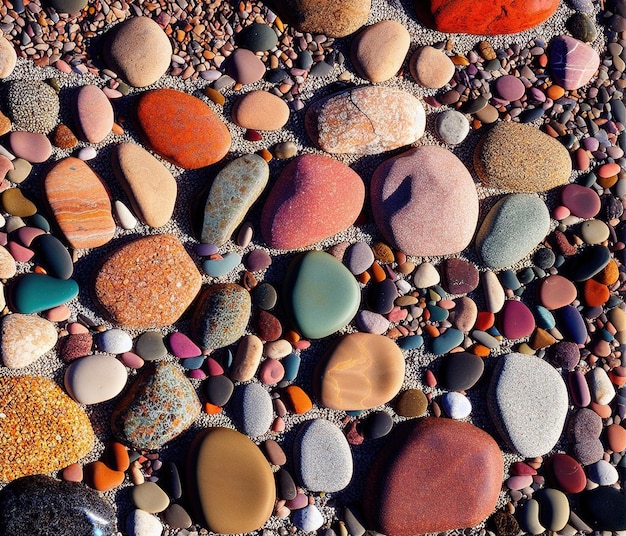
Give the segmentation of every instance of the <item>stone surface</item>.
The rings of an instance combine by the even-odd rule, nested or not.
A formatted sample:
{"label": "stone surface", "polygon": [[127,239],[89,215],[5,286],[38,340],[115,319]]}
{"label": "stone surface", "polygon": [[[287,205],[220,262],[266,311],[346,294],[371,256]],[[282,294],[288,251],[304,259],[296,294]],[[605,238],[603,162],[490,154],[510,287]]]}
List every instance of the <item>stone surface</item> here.
{"label": "stone surface", "polygon": [[308,246],[344,230],[354,223],[362,209],[365,197],[365,187],[360,176],[346,165],[328,156],[310,154],[297,157],[286,166],[273,186],[263,207],[261,217],[261,233],[270,247],[280,249],[295,249]]}
{"label": "stone surface", "polygon": [[[371,200],[374,219],[383,236],[395,247],[408,254],[418,256],[432,256],[456,253],[464,249],[472,239],[478,218],[478,199],[473,179],[461,161],[451,152],[436,146],[426,146],[413,149],[385,161],[374,172],[371,183]],[[455,214],[454,218],[447,219],[445,226],[439,225],[440,214]]]}
{"label": "stone surface", "polygon": [[550,310],[555,310],[570,304],[577,298],[577,290],[574,284],[566,278],[560,275],[556,274],[544,279],[539,283],[537,296],[540,304]]}
{"label": "stone surface", "polygon": [[466,294],[477,288],[479,283],[479,274],[475,265],[463,259],[456,257],[450,257],[442,262],[439,266],[442,277],[442,286],[451,294]]}
{"label": "stone surface", "polygon": [[40,80],[12,80],[6,83],[3,102],[3,108],[13,123],[14,129],[27,131],[34,133],[47,134],[53,129],[58,120],[60,106],[58,95],[50,85]]}
{"label": "stone surface", "polygon": [[50,142],[46,136],[42,134],[34,132],[18,131],[14,131],[8,134],[8,139],[11,151],[17,157],[27,161],[32,164],[41,163],[45,162],[52,155],[52,147]]}
{"label": "stone surface", "polygon": [[269,167],[263,158],[254,154],[248,154],[240,157],[230,162],[217,174],[213,180],[204,206],[201,239],[203,243],[213,244],[220,246],[230,239],[237,227],[242,223],[248,212],[266,187],[269,177]]}
{"label": "stone surface", "polygon": [[364,333],[352,333],[339,338],[328,350],[318,365],[315,381],[319,382],[318,389],[320,403],[326,407],[339,410],[363,410],[370,409],[390,401],[399,391],[403,383],[405,367],[403,353],[393,341],[384,336]]}
{"label": "stone surface", "polygon": [[213,164],[221,160],[230,149],[231,137],[227,127],[212,109],[202,100],[187,93],[171,89],[158,89],[141,94],[138,101],[135,116],[137,128],[144,143],[161,157],[178,166],[188,169],[196,169]]}
{"label": "stone surface", "polygon": [[436,116],[435,129],[438,137],[446,144],[453,145],[457,145],[465,140],[470,130],[469,122],[464,114],[455,110],[446,110]]}
{"label": "stone surface", "polygon": [[[145,328],[169,325],[177,321],[199,292],[201,283],[200,273],[176,236],[164,234],[144,237],[128,243],[115,250],[103,263],[96,274],[93,288],[95,300],[110,319],[126,327]],[[128,293],[128,289],[133,289],[133,294]]]}
{"label": "stone surface", "polygon": [[3,317],[0,335],[0,351],[2,355],[3,364],[10,369],[24,368],[34,362],[55,346],[58,337],[54,324],[40,317],[15,313]]}
{"label": "stone surface", "polygon": [[61,280],[47,275],[35,273],[29,273],[19,277],[15,280],[10,288],[10,297],[9,302],[13,310],[18,313],[28,314],[35,313],[47,310],[63,304],[73,299],[78,295],[79,289],[77,282],[73,279]]}
{"label": "stone surface", "polygon": [[155,450],[176,437],[189,427],[200,414],[201,405],[193,386],[180,369],[171,363],[164,361],[149,363],[142,368],[130,387],[118,401],[111,415],[111,428],[114,435],[122,442],[136,449]]}
{"label": "stone surface", "polygon": [[600,58],[597,52],[589,45],[572,37],[565,35],[560,35],[550,40],[550,70],[555,83],[567,90],[573,90],[581,88],[589,82],[598,68],[600,63]]}
{"label": "stone surface", "polygon": [[273,411],[272,400],[268,392],[263,386],[258,383],[249,383],[237,388],[233,396],[232,403],[236,412],[236,416],[241,427],[240,430],[247,435],[251,437],[256,437],[265,434],[269,430],[273,420]]}
{"label": "stone surface", "polygon": [[0,78],[3,79],[8,77],[13,71],[17,62],[17,54],[14,47],[9,40],[3,37],[0,41]]}
{"label": "stone surface", "polygon": [[127,374],[125,366],[119,360],[112,356],[104,354],[97,354],[79,359],[72,362],[65,372],[64,381],[65,388],[73,399],[79,403],[87,405],[100,403],[114,398],[124,389],[127,379]]}
{"label": "stone surface", "polygon": [[455,67],[451,59],[440,50],[428,45],[424,46],[418,47],[412,55],[409,61],[409,68],[412,76],[418,84],[426,88],[437,89],[444,87],[452,78],[454,74]]}
{"label": "stone surface", "polygon": [[294,445],[294,460],[298,477],[302,485],[310,491],[324,491],[330,493],[342,490],[348,485],[352,477],[353,469],[353,462],[349,444],[339,428],[329,421],[322,419],[317,419],[304,422],[298,431]]}
{"label": "stone surface", "polygon": [[244,84],[251,84],[261,80],[265,72],[265,67],[263,63],[257,55],[251,51],[244,48],[236,48],[224,63],[224,67],[226,74],[234,79],[237,83]]}
{"label": "stone surface", "polygon": [[517,353],[511,353],[499,358],[489,386],[488,408],[496,428],[509,447],[523,456],[530,458],[548,453],[557,442],[562,432],[568,407],[567,388],[559,373],[548,363],[536,357]]}
{"label": "stone surface", "polygon": [[328,96],[310,105],[305,116],[305,127],[308,135],[317,147],[329,153],[370,154],[377,154],[414,143],[423,135],[425,127],[425,112],[421,103],[414,95],[398,89],[375,86],[362,86]]}
{"label": "stone surface", "polygon": [[484,369],[484,362],[482,358],[468,352],[455,352],[443,356],[439,371],[439,380],[443,388],[453,391],[464,391],[473,387],[482,376]]}
{"label": "stone surface", "polygon": [[72,400],[52,381],[45,378],[30,376],[0,378],[0,398],[3,402],[2,411],[5,417],[0,420],[0,481],[7,482],[23,476],[47,473],[61,469],[77,461],[88,453],[93,448],[94,434],[89,419],[83,410]]}
{"label": "stone surface", "polygon": [[111,203],[108,192],[99,176],[86,164],[77,158],[70,157],[59,161],[47,173],[44,180],[44,188],[47,201],[53,215],[66,240],[72,247],[77,249],[98,247],[110,241],[115,231],[115,224],[111,210]]}
{"label": "stone surface", "polygon": [[511,194],[502,198],[493,206],[485,217],[476,235],[475,246],[485,266],[494,269],[504,268],[518,262],[531,252],[548,233],[550,224],[550,216],[544,201],[536,195],[530,194]]}
{"label": "stone surface", "polygon": [[141,16],[131,18],[117,25],[108,36],[106,46],[104,46],[104,59],[108,66],[120,76],[125,82],[135,87],[144,87],[153,84],[166,72],[169,67],[172,53],[172,47],[166,34],[156,22],[150,18]]}
{"label": "stone surface", "polygon": [[86,85],[81,87],[76,92],[73,99],[72,108],[73,115],[77,130],[78,136],[84,141],[95,144],[99,143],[104,140],[111,131],[114,120],[114,114],[112,105],[107,97],[100,88],[94,85]]}
{"label": "stone surface", "polygon": [[131,512],[126,519],[126,530],[131,534],[135,536],[161,536],[163,531],[163,526],[157,517],[149,513],[142,510],[136,509]]}
{"label": "stone surface", "polygon": [[40,262],[50,276],[65,280],[69,279],[73,274],[74,267],[71,255],[67,249],[60,240],[53,235],[49,234],[42,234],[35,237],[31,244],[33,249],[38,256]]}
{"label": "stone surface", "polygon": [[[492,513],[496,506],[502,482],[503,466],[502,454],[495,440],[485,432],[469,423],[430,417],[404,422],[396,426],[386,445],[378,455],[365,486],[363,509],[369,525],[379,532],[396,536],[410,536],[475,526]],[[461,479],[457,478],[461,472],[465,477]]]}
{"label": "stone surface", "polygon": [[173,213],[177,194],[177,182],[167,168],[147,151],[140,146],[132,143],[123,143],[116,146],[113,151],[111,160],[114,173],[127,195],[133,210],[140,220],[151,227],[161,227],[168,223]]}
{"label": "stone surface", "polygon": [[280,129],[286,124],[289,119],[290,113],[289,108],[285,101],[279,97],[266,91],[254,90],[238,97],[231,110],[231,117],[233,122],[242,128],[266,131],[271,131]]}
{"label": "stone surface", "polygon": [[234,430],[216,427],[205,429],[196,435],[187,458],[187,472],[190,498],[194,499],[197,514],[206,521],[208,529],[217,533],[230,534],[252,532],[262,527],[272,514],[276,494],[273,474],[270,466],[259,448],[246,436]]}
{"label": "stone surface", "polygon": [[[530,125],[506,121],[498,123],[482,136],[474,151],[474,166],[477,174],[485,186],[508,191],[531,192],[542,192],[568,183],[572,168],[571,159],[567,150],[560,142]],[[537,159],[530,155],[542,153],[542,159]]]}
{"label": "stone surface", "polygon": [[366,23],[371,7],[371,0],[350,0],[346,1],[336,0],[323,0],[319,1],[303,0],[288,0],[280,5],[280,12],[285,20],[295,25],[297,29],[303,32],[318,33],[333,37],[343,37],[355,32]]}
{"label": "stone surface", "polygon": [[524,338],[530,336],[533,332],[535,328],[535,322],[533,314],[526,304],[521,301],[515,300],[506,300],[498,318],[501,332],[507,339],[514,340]]}

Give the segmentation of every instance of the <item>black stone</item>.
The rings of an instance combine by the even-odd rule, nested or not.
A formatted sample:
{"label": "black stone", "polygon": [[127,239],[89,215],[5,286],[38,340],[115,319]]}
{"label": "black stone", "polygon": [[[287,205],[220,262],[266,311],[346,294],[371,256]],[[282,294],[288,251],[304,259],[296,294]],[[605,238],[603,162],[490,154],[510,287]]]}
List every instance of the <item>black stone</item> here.
{"label": "black stone", "polygon": [[278,37],[276,33],[269,25],[261,23],[255,22],[243,29],[237,36],[237,40],[239,45],[255,52],[262,51],[268,51],[275,47],[278,43]]}
{"label": "black stone", "polygon": [[386,436],[391,430],[393,426],[393,419],[390,414],[384,411],[377,411],[370,414],[366,419],[364,428],[365,434],[368,439],[377,439]]}
{"label": "black stone", "polygon": [[533,261],[536,266],[544,270],[551,268],[555,262],[555,253],[551,249],[543,247],[536,251],[533,257]]}
{"label": "black stone", "polygon": [[282,69],[277,68],[275,69],[271,69],[267,71],[265,77],[268,82],[274,83],[278,83],[283,81],[289,77],[289,75],[286,71]]}
{"label": "black stone", "polygon": [[398,296],[398,292],[395,283],[390,279],[386,279],[382,281],[373,283],[370,287],[367,296],[367,306],[372,311],[381,314],[387,314],[393,309],[395,300]]}
{"label": "black stone", "polygon": [[280,468],[275,475],[276,479],[277,489],[277,494],[279,498],[286,500],[290,500],[294,499],[297,495],[297,487],[290,473],[284,468]]}
{"label": "black stone", "polygon": [[574,282],[581,282],[591,278],[602,270],[609,262],[611,258],[611,253],[607,247],[600,245],[593,245],[583,249],[580,253],[570,258],[565,265],[563,270],[568,277]]}
{"label": "black stone", "polygon": [[159,479],[158,484],[166,493],[171,499],[177,500],[182,497],[182,484],[178,468],[174,462],[166,461],[160,469],[159,468],[158,475]]}
{"label": "black stone", "polygon": [[218,376],[212,376],[206,379],[203,386],[207,399],[210,403],[220,407],[225,405],[230,399],[233,393],[234,385],[232,381],[225,375],[220,375]]}
{"label": "black stone", "polygon": [[72,258],[68,250],[59,239],[50,234],[43,234],[35,238],[32,243],[32,248],[39,257],[40,262],[46,270],[48,274],[59,279],[67,280],[73,275],[73,265]]}
{"label": "black stone", "polygon": [[458,352],[445,355],[442,359],[439,374],[439,383],[446,389],[452,391],[461,391],[469,389],[477,383],[484,371],[484,363],[483,359],[473,354],[466,352]]}
{"label": "black stone", "polygon": [[595,489],[583,492],[581,499],[581,509],[580,516],[585,521],[595,530],[600,531],[620,531],[626,529],[626,496],[621,490],[606,486],[602,486]]}
{"label": "black stone", "polygon": [[97,492],[80,483],[61,481],[45,475],[36,475],[23,477],[13,481],[0,491],[0,536],[111,536],[115,531],[115,514],[111,507],[99,497]]}
{"label": "black stone", "polygon": [[260,308],[260,309],[268,311],[273,309],[277,303],[278,297],[276,289],[271,284],[264,282],[255,287],[252,297],[254,305]]}

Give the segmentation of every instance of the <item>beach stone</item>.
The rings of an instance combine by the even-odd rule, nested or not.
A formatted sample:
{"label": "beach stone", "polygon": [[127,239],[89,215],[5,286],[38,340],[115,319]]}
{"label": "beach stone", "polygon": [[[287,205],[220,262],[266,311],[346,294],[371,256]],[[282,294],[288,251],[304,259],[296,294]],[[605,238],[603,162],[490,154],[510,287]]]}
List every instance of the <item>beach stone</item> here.
{"label": "beach stone", "polygon": [[604,369],[600,367],[596,367],[586,374],[593,402],[602,405],[607,405],[615,398],[616,394],[615,389],[608,375]]}
{"label": "beach stone", "polygon": [[339,410],[366,410],[384,404],[392,399],[400,390],[404,377],[405,366],[403,353],[392,340],[384,336],[365,333],[353,333],[344,336],[337,340],[320,361],[317,368],[315,378],[321,404],[326,407]]}
{"label": "beach stone", "polygon": [[220,277],[225,275],[232,271],[241,263],[242,259],[241,254],[232,251],[227,253],[220,259],[207,259],[202,263],[203,272],[212,277]]}
{"label": "beach stone", "polygon": [[425,133],[425,111],[420,101],[410,93],[398,89],[376,86],[362,86],[331,95],[315,102],[308,107],[305,117],[305,126],[307,134],[317,147],[329,153],[368,154],[377,154],[414,143]]}
{"label": "beach stone", "polygon": [[216,376],[211,376],[207,378],[203,386],[203,390],[209,402],[217,406],[224,406],[231,398],[234,391],[234,384],[226,375],[218,375]]}
{"label": "beach stone", "polygon": [[590,480],[595,483],[601,486],[611,486],[618,482],[619,476],[617,469],[607,461],[603,460],[600,460],[587,467],[587,473]]}
{"label": "beach stone", "polygon": [[240,157],[230,162],[217,174],[212,182],[204,207],[201,237],[202,242],[220,246],[229,240],[236,229],[242,222],[250,209],[266,187],[269,177],[269,167],[265,160],[256,154],[248,154]]}
{"label": "beach stone", "polygon": [[602,486],[584,492],[581,497],[581,504],[582,508],[580,512],[582,519],[588,523],[594,530],[603,531],[621,531],[626,529],[626,496],[621,490],[611,487]]}
{"label": "beach stone", "polygon": [[526,2],[523,6],[512,0],[503,0],[498,2],[463,0],[452,4],[447,0],[429,0],[425,2],[415,0],[413,5],[419,20],[429,28],[435,30],[446,33],[465,33],[479,35],[493,35],[517,33],[534,27],[548,19],[557,9],[559,5],[558,0],[534,0],[530,2]]}
{"label": "beach stone", "polygon": [[478,270],[475,265],[463,259],[456,257],[451,257],[443,260],[439,267],[442,278],[442,284],[445,290],[451,294],[466,294],[476,289],[479,283],[479,275]]}
{"label": "beach stone", "polygon": [[549,48],[550,58],[549,66],[554,82],[566,90],[576,90],[587,84],[594,75],[600,64],[600,58],[597,52],[590,46],[572,37],[565,35],[559,35],[551,39]]}
{"label": "beach stone", "polygon": [[573,37],[585,43],[590,43],[596,39],[598,35],[598,32],[592,19],[585,13],[579,12],[580,13],[575,13],[567,19],[566,26],[571,33]]}
{"label": "beach stone", "polygon": [[109,100],[100,88],[94,85],[86,85],[80,87],[73,96],[72,109],[74,119],[77,129],[78,136],[84,141],[95,144],[102,142],[112,130],[114,119],[114,114],[112,106]]}
{"label": "beach stone", "polygon": [[3,37],[0,41],[0,79],[7,78],[14,71],[17,61],[17,54],[11,42],[7,39]]}
{"label": "beach stone", "polygon": [[385,279],[379,282],[374,282],[369,288],[366,295],[366,306],[372,311],[379,314],[389,314],[393,310],[395,301],[398,297],[398,290],[394,282],[389,279]]}
{"label": "beach stone", "polygon": [[270,191],[261,213],[261,232],[268,245],[277,249],[296,249],[308,246],[345,230],[355,222],[362,209],[365,198],[365,186],[360,176],[346,165],[332,158],[322,155],[309,154],[296,157],[285,167]]}
{"label": "beach stone", "polygon": [[0,279],[9,279],[16,275],[17,269],[16,262],[7,249],[3,247],[0,247]]}
{"label": "beach stone", "polygon": [[[473,236],[478,217],[478,199],[475,185],[468,170],[454,154],[437,146],[425,146],[412,149],[385,161],[376,168],[371,180],[371,204],[376,225],[389,243],[406,254],[418,256],[436,256],[456,253],[466,248]],[[454,221],[448,221],[445,227],[437,226],[437,233],[424,222],[436,222],[441,212],[456,214]],[[440,173],[445,168],[446,174]]]}
{"label": "beach stone", "polygon": [[5,190],[0,194],[1,204],[4,210],[11,215],[23,218],[31,216],[37,212],[37,208],[34,203],[25,197],[22,191],[18,188],[10,188]]}
{"label": "beach stone", "polygon": [[[189,256],[180,242],[174,235],[163,234],[143,237],[125,244],[114,251],[102,264],[96,274],[93,289],[96,303],[111,320],[125,327],[146,328],[170,325],[177,321],[198,294],[201,284],[201,277],[193,261]],[[134,290],[132,296],[127,292],[130,287]]]}
{"label": "beach stone", "polygon": [[[0,420],[0,481],[8,482],[27,475],[32,475],[60,470],[77,461],[90,452],[94,442],[94,434],[88,417],[83,410],[52,381],[46,378],[25,375],[14,377],[7,377],[0,379],[0,395],[2,400],[11,402],[3,405],[2,411],[5,417]],[[19,434],[12,433],[19,429]]]}
{"label": "beach stone", "polygon": [[99,348],[100,349],[105,352],[115,354],[119,354],[130,351],[132,349],[133,343],[132,339],[129,334],[122,330],[114,328],[104,331],[98,335],[96,340]]}
{"label": "beach stone", "polygon": [[559,373],[550,365],[538,357],[517,353],[511,353],[499,358],[489,386],[488,405],[489,412],[500,435],[512,450],[528,458],[544,455],[552,449],[557,442],[563,429],[568,408],[568,396],[565,384]]}
{"label": "beach stone", "polygon": [[77,535],[100,534],[112,534],[116,527],[116,516],[108,501],[100,497],[96,491],[79,482],[66,482],[44,475],[33,475],[20,478],[10,483],[0,491],[0,525],[5,534],[22,534],[26,525],[30,534],[70,534]]}
{"label": "beach stone", "polygon": [[316,419],[305,422],[301,425],[296,436],[294,446],[294,461],[298,477],[302,485],[310,491],[315,492],[323,491],[329,493],[340,491],[348,485],[352,477],[353,469],[352,454],[348,442],[339,428],[331,422],[324,419]]}
{"label": "beach stone", "polygon": [[171,89],[158,89],[141,94],[138,100],[135,116],[137,129],[144,144],[170,163],[188,169],[198,169],[218,162],[228,153],[231,143],[231,137],[227,127],[213,110],[202,100],[187,93]]}
{"label": "beach stone", "polygon": [[65,388],[72,398],[79,403],[87,405],[100,403],[114,398],[124,389],[127,379],[127,374],[125,366],[113,356],[102,354],[98,354],[81,358],[72,362],[65,372],[64,381]]}
{"label": "beach stone", "polygon": [[290,111],[288,105],[283,99],[269,92],[260,90],[254,90],[238,97],[233,104],[231,111],[231,118],[234,123],[242,128],[266,131],[272,131],[282,129],[289,119]]}
{"label": "beach stone", "polygon": [[134,212],[142,222],[151,227],[157,228],[165,225],[169,222],[174,210],[177,194],[177,183],[173,176],[163,164],[139,145],[132,143],[123,143],[115,146],[112,153],[111,161],[113,170],[117,179],[127,195]]}
{"label": "beach stone", "polygon": [[200,415],[201,405],[193,386],[178,367],[166,361],[160,361],[146,364],[139,372],[130,387],[118,401],[111,414],[111,430],[117,439],[133,448],[141,450],[156,450],[185,431],[195,420]]}
{"label": "beach stone", "polygon": [[241,427],[241,431],[250,437],[256,437],[265,434],[269,430],[273,420],[273,409],[272,400],[267,390],[260,383],[248,383],[248,384],[240,386],[235,390],[232,400],[232,404]]}
{"label": "beach stone", "polygon": [[356,242],[350,246],[346,251],[344,261],[343,261],[350,271],[355,275],[361,274],[371,267],[374,262],[375,258],[374,254],[370,246],[365,242]]}
{"label": "beach stone", "polygon": [[413,282],[415,287],[425,289],[439,284],[440,280],[440,275],[436,267],[432,264],[428,262],[422,262],[413,273]]}
{"label": "beach stone", "polygon": [[601,202],[600,198],[594,190],[578,184],[573,183],[567,185],[561,189],[559,193],[561,202],[566,207],[567,207],[572,215],[581,218],[587,219],[595,217],[599,213],[601,206]]}
{"label": "beach stone", "polygon": [[609,227],[603,221],[592,219],[593,220],[586,221],[581,224],[580,229],[581,237],[586,244],[600,244],[608,239],[610,235]]}
{"label": "beach stone", "polygon": [[10,289],[10,297],[9,302],[13,310],[18,313],[27,314],[35,313],[51,309],[55,307],[63,304],[73,299],[78,295],[79,289],[77,282],[73,279],[61,280],[47,275],[35,273],[28,273],[15,279]]}
{"label": "beach stone", "polygon": [[568,438],[572,443],[583,443],[587,441],[599,438],[603,428],[602,418],[596,412],[589,408],[581,408],[570,417],[567,428]]}
{"label": "beach stone", "polygon": [[611,260],[611,252],[605,245],[592,245],[585,248],[580,252],[570,257],[562,267],[562,271],[574,282],[583,282],[597,275],[608,265]]}
{"label": "beach stone", "polygon": [[539,510],[538,518],[541,525],[550,531],[561,531],[566,525],[570,517],[570,508],[568,498],[564,493],[559,490],[550,488],[542,488],[533,495],[534,499],[538,502]]}
{"label": "beach stone", "polygon": [[448,328],[447,330],[433,340],[431,344],[431,351],[436,355],[443,355],[462,344],[464,337],[464,333],[458,329],[452,328]]}
{"label": "beach stone", "polygon": [[475,326],[478,316],[478,309],[476,303],[470,297],[465,296],[455,300],[454,314],[451,320],[454,327],[463,332],[468,332]]}
{"label": "beach stone", "polygon": [[441,362],[438,377],[438,379],[442,387],[450,391],[464,391],[472,388],[478,382],[482,375],[484,370],[484,362],[482,358],[468,352],[455,352],[443,356]]}
{"label": "beach stone", "polygon": [[73,274],[74,267],[70,253],[60,240],[51,234],[42,234],[35,237],[32,242],[33,249],[39,257],[41,263],[45,268],[48,274],[54,277],[65,280],[69,279]]}
{"label": "beach stone", "polygon": [[17,157],[25,160],[32,164],[42,163],[49,159],[52,153],[52,147],[50,142],[46,136],[42,134],[34,132],[14,131],[8,134],[8,139],[11,151]]}
{"label": "beach stone", "polygon": [[272,514],[276,494],[273,474],[269,464],[260,449],[246,436],[230,428],[212,427],[201,431],[196,436],[189,451],[187,467],[187,475],[191,492],[189,496],[194,502],[197,518],[205,520],[208,529],[217,533],[232,534],[251,532],[261,528]]}
{"label": "beach stone", "polygon": [[278,43],[278,36],[272,27],[267,24],[256,22],[254,22],[242,30],[237,36],[238,41],[241,47],[245,48],[254,52],[264,51],[268,51],[274,48]]}
{"label": "beach stone", "polygon": [[48,134],[54,127],[58,121],[60,105],[58,95],[50,85],[40,80],[12,80],[7,82],[4,92],[3,109],[12,121],[14,130],[23,130],[31,133]]}
{"label": "beach stone", "polygon": [[164,358],[167,354],[167,349],[164,343],[163,336],[160,332],[154,331],[149,331],[141,334],[135,341],[135,351],[144,361],[153,361]]}
{"label": "beach stone", "polygon": [[451,59],[440,50],[428,45],[416,48],[409,61],[409,68],[412,76],[418,84],[426,88],[439,89],[445,86],[452,78],[455,71],[455,67]]}
{"label": "beach stone", "polygon": [[330,254],[320,251],[309,251],[298,256],[291,262],[287,270],[283,285],[282,301],[289,317],[305,338],[319,339],[332,334],[344,327],[353,319],[358,310],[361,298],[360,288],[354,277],[347,268]]}
{"label": "beach stone", "polygon": [[164,511],[170,503],[170,499],[167,495],[156,483],[148,481],[132,487],[131,496],[134,505],[138,508],[149,513],[158,513]]}
{"label": "beach stone", "polygon": [[571,304],[577,297],[577,290],[574,284],[566,278],[560,275],[556,274],[542,280],[539,284],[537,292],[537,296],[540,304],[549,310],[554,310]]}
{"label": "beach stone", "polygon": [[192,319],[192,332],[197,343],[204,349],[215,349],[227,346],[235,342],[243,335],[249,320],[251,311],[251,300],[249,292],[236,283],[221,283],[207,286],[202,292],[194,308]]}
{"label": "beach stone", "polygon": [[313,504],[309,504],[301,509],[299,509],[294,512],[293,521],[295,526],[306,532],[317,531],[324,523],[324,517],[318,508]]}
{"label": "beach stone", "polygon": [[163,531],[163,526],[160,520],[155,516],[149,513],[139,509],[135,509],[130,513],[126,519],[126,529],[132,536],[161,536]]}
{"label": "beach stone", "polygon": [[266,71],[265,65],[255,53],[244,48],[236,48],[224,63],[224,67],[226,74],[234,79],[237,83],[244,84],[251,84],[262,79]]}
{"label": "beach stone", "polygon": [[350,50],[353,66],[360,77],[373,82],[382,82],[393,78],[401,67],[410,45],[410,35],[407,29],[399,22],[392,20],[382,20],[364,28],[353,38]]}
{"label": "beach stone", "polygon": [[[542,192],[568,183],[572,168],[571,159],[567,150],[559,141],[538,130],[531,125],[506,121],[498,123],[480,138],[474,152],[474,166],[477,174],[485,186],[507,191],[530,192]],[[542,159],[528,158],[532,154],[537,154],[542,153]]]}
{"label": "beach stone", "polygon": [[14,167],[7,172],[6,179],[15,184],[19,184],[23,182],[30,174],[32,170],[32,166],[27,160],[20,158],[15,158],[12,162]]}
{"label": "beach stone", "polygon": [[344,37],[353,33],[363,26],[367,21],[371,6],[371,0],[350,0],[346,1],[336,0],[288,0],[280,5],[280,13],[284,20],[293,25],[301,32],[309,32],[315,34],[321,34],[331,37]]}
{"label": "beach stone", "polygon": [[263,351],[263,343],[261,339],[255,335],[250,334],[241,338],[238,345],[236,353],[231,366],[230,376],[233,381],[245,382],[251,380],[254,376],[259,366]]}
{"label": "beach stone", "polygon": [[106,42],[103,48],[105,63],[127,83],[134,87],[144,87],[153,84],[168,70],[173,51],[169,40],[165,32],[155,21],[148,17],[139,16],[130,18],[115,26],[106,38]]}
{"label": "beach stone", "polygon": [[465,140],[470,130],[469,122],[463,113],[454,110],[446,110],[436,116],[435,129],[438,136],[444,143],[451,145],[457,145]]}
{"label": "beach stone", "polygon": [[87,0],[48,0],[47,4],[60,13],[64,13],[73,14],[78,12],[82,10],[88,4]]}
{"label": "beach stone", "polygon": [[55,346],[58,338],[56,329],[53,323],[40,317],[15,313],[3,317],[0,335],[0,349],[4,366],[13,369],[24,368],[36,361]]}
{"label": "beach stone", "polygon": [[418,389],[407,389],[400,394],[395,405],[395,410],[398,415],[410,418],[423,416],[426,411],[428,406],[428,401],[424,393]]}
{"label": "beach stone", "polygon": [[580,351],[576,343],[568,341],[560,341],[551,347],[549,353],[551,361],[558,367],[568,370],[573,370],[580,360]]}
{"label": "beach stone", "polygon": [[[447,419],[427,417],[422,419],[406,421],[396,425],[386,444],[377,456],[366,482],[363,503],[363,509],[369,525],[381,533],[402,536],[439,532],[455,529],[475,526],[492,513],[496,506],[502,481],[503,464],[502,455],[497,444],[490,435],[469,423]],[[461,468],[466,478],[458,479],[458,472]]]}
{"label": "beach stone", "polygon": [[493,206],[485,217],[477,233],[475,246],[485,266],[494,269],[500,269],[514,264],[528,255],[548,233],[550,224],[550,217],[549,212],[543,200],[535,194],[509,194],[501,199]]}
{"label": "beach stone", "polygon": [[89,166],[77,158],[70,157],[58,161],[47,173],[44,180],[44,191],[52,213],[61,231],[69,245],[77,249],[98,247],[110,241],[114,234],[116,226],[111,211],[111,203],[108,192],[101,179]]}
{"label": "beach stone", "polygon": [[369,333],[381,335],[385,333],[390,328],[390,322],[385,316],[365,309],[363,309],[358,312],[355,320],[357,325],[360,330]]}
{"label": "beach stone", "polygon": [[545,463],[546,475],[550,484],[555,487],[567,493],[579,493],[585,489],[586,485],[586,475],[580,463],[570,456],[563,453],[556,453],[548,458]]}

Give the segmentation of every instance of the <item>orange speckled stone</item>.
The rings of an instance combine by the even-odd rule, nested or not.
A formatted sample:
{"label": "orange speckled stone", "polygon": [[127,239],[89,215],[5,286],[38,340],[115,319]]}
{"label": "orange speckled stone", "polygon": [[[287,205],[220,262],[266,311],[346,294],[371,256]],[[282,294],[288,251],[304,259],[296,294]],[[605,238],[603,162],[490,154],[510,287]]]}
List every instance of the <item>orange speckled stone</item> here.
{"label": "orange speckled stone", "polygon": [[94,295],[97,304],[111,320],[126,327],[139,328],[157,327],[170,325],[177,321],[191,303],[199,291],[201,284],[201,276],[196,266],[178,239],[174,235],[165,234],[145,237],[124,245],[114,252],[102,265],[95,276]]}
{"label": "orange speckled stone", "polygon": [[596,282],[606,285],[612,285],[616,283],[619,277],[619,269],[617,264],[615,260],[611,259],[607,265],[597,274],[593,278]]}
{"label": "orange speckled stone", "polygon": [[75,462],[90,452],[94,441],[94,434],[89,419],[83,409],[70,398],[52,381],[43,377],[21,376],[20,377],[0,378],[0,465],[0,481],[6,482],[28,475],[43,474],[62,469]]}
{"label": "orange speckled stone", "polygon": [[86,483],[91,487],[98,491],[104,492],[105,491],[111,490],[121,485],[124,480],[124,472],[111,469],[101,461],[96,461],[86,465],[84,469],[84,475]]}
{"label": "orange speckled stone", "polygon": [[231,144],[231,136],[227,127],[208,105],[196,97],[180,91],[169,89],[159,89],[141,94],[137,105],[135,119],[140,136],[146,145],[162,157],[175,165],[188,169],[198,169],[218,162],[227,154]]}
{"label": "orange speckled stone", "polygon": [[583,288],[584,302],[590,307],[600,306],[606,303],[610,297],[610,292],[607,286],[592,279],[590,279],[584,282]]}
{"label": "orange speckled stone", "polygon": [[58,161],[47,174],[44,181],[44,189],[47,201],[55,220],[69,245],[77,249],[98,247],[110,241],[114,234],[116,227],[112,214],[109,194],[99,176],[84,162],[78,158],[70,157]]}

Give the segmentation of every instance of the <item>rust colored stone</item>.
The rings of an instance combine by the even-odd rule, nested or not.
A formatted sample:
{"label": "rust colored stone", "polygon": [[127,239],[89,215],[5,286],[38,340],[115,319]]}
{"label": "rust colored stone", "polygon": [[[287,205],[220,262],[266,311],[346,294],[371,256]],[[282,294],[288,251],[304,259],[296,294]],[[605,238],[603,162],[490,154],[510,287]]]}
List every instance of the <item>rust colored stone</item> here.
{"label": "rust colored stone", "polygon": [[102,492],[111,490],[121,485],[124,480],[125,474],[121,471],[117,471],[110,468],[101,461],[96,461],[90,463],[85,466],[84,471],[85,482],[91,487],[98,491]]}
{"label": "rust colored stone", "polygon": [[61,123],[55,127],[51,137],[53,145],[61,149],[70,149],[74,147],[78,144],[78,140],[74,134],[67,125]]}

